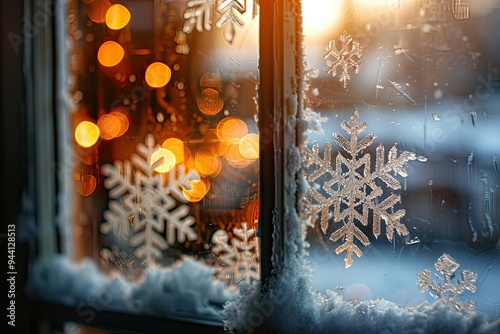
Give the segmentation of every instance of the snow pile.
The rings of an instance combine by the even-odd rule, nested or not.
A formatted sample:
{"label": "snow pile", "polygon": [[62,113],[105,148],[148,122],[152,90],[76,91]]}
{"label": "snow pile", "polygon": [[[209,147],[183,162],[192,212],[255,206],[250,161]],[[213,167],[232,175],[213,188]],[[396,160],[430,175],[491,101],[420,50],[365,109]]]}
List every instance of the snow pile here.
{"label": "snow pile", "polygon": [[110,278],[101,273],[92,259],[87,259],[76,265],[67,256],[58,255],[32,263],[30,277],[27,284],[27,292],[32,298],[54,302],[69,306],[77,306],[77,313],[83,316],[92,315],[94,311],[100,311],[104,309],[126,312],[160,315],[183,315],[188,314],[203,315],[220,319],[222,305],[226,302],[235,298],[235,293],[225,289],[224,285],[213,278],[213,268],[209,266],[186,257],[170,268],[162,269],[148,269],[145,279],[137,283],[127,281],[119,277]]}

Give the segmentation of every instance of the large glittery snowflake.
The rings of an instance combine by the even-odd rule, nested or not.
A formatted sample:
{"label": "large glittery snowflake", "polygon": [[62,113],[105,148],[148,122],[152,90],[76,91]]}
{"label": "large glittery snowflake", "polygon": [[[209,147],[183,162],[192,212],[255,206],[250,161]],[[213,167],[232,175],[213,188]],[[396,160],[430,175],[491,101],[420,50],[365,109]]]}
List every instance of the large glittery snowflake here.
{"label": "large glittery snowflake", "polygon": [[450,306],[457,310],[465,313],[471,315],[475,314],[476,305],[474,301],[470,300],[463,302],[458,298],[466,289],[472,292],[476,291],[477,274],[466,269],[462,271],[462,278],[458,280],[458,284],[453,284],[451,280],[460,266],[450,255],[446,254],[441,255],[435,264],[435,267],[443,276],[436,275],[441,282],[435,282],[432,278],[430,269],[425,269],[418,273],[417,276],[420,292],[429,291],[430,295],[439,300],[445,304]]}
{"label": "large glittery snowflake", "polygon": [[235,285],[243,281],[250,282],[259,278],[259,257],[258,242],[255,236],[255,230],[247,227],[247,223],[241,223],[242,228],[233,227],[233,233],[235,237],[231,238],[231,243],[228,243],[229,238],[225,230],[216,231],[211,239],[214,244],[212,252],[216,257],[217,277],[222,280],[230,284]]}
{"label": "large glittery snowflake", "polygon": [[161,251],[166,249],[177,241],[193,240],[197,239],[197,235],[191,227],[194,223],[194,218],[189,215],[189,206],[181,203],[186,201],[181,188],[189,188],[188,180],[199,179],[198,173],[191,171],[187,172],[182,164],[176,166],[169,171],[167,175],[158,173],[153,169],[164,163],[160,161],[152,161],[153,153],[160,149],[152,135],[148,135],[145,140],[145,144],[140,143],[137,147],[138,154],[132,154],[130,161],[116,161],[113,165],[107,164],[102,167],[102,173],[107,177],[103,185],[109,190],[110,199],[109,208],[104,214],[105,221],[100,228],[103,234],[111,233],[118,237],[129,241],[130,246],[136,247],[134,254],[139,258],[149,267],[154,266],[156,262],[162,255]]}
{"label": "large glittery snowflake", "polygon": [[355,41],[345,30],[338,39],[341,47],[337,48],[337,41],[331,39],[325,49],[326,52],[323,56],[326,61],[327,69],[325,70],[326,74],[331,73],[334,78],[337,74],[337,67],[341,67],[341,72],[339,76],[339,81],[343,82],[345,88],[347,84],[347,80],[350,80],[350,76],[347,70],[351,67],[355,69],[355,73],[359,73],[360,63],[360,59],[362,56],[362,47]]}
{"label": "large glittery snowflake", "polygon": [[[406,164],[410,160],[415,160],[415,154],[407,151],[402,152],[399,158],[396,145],[390,149],[387,162],[385,162],[385,147],[381,144],[376,148],[375,171],[371,170],[370,154],[361,152],[373,143],[375,136],[370,134],[358,141],[358,134],[367,128],[367,123],[357,124],[359,116],[356,109],[349,123],[343,120],[340,127],[350,135],[349,140],[338,133],[334,133],[334,140],[340,148],[347,152],[348,158],[338,152],[335,161],[336,165],[332,166],[332,146],[330,142],[326,142],[322,159],[319,153],[319,144],[314,142],[311,150],[304,148],[304,165],[306,169],[308,181],[314,182],[305,201],[313,218],[320,216],[320,223],[323,233],[334,242],[342,239],[342,244],[336,248],[336,254],[347,252],[345,259],[346,268],[353,263],[352,254],[362,257],[362,252],[355,242],[355,238],[365,246],[370,244],[369,239],[357,225],[359,223],[364,226],[368,225],[371,210],[373,222],[372,232],[377,239],[380,234],[382,220],[385,224],[386,237],[391,241],[395,230],[399,235],[408,235],[408,229],[399,221],[405,214],[405,209],[395,211],[394,207],[400,200],[400,195],[395,193],[388,194],[383,191],[382,182],[385,189],[400,190],[400,184],[396,176],[407,177]],[[324,182],[320,187],[318,182]]]}
{"label": "large glittery snowflake", "polygon": [[[224,38],[228,43],[232,43],[235,33],[235,27],[243,28],[244,22],[241,15],[246,12],[247,8],[246,4],[246,0],[191,0],[187,2],[187,8],[184,13],[184,20],[183,31],[188,34],[194,31],[194,29],[200,32],[211,30],[213,22],[214,13],[218,13],[218,18],[214,25],[218,28],[226,27],[226,31],[224,33]],[[258,4],[254,3],[254,8]]]}

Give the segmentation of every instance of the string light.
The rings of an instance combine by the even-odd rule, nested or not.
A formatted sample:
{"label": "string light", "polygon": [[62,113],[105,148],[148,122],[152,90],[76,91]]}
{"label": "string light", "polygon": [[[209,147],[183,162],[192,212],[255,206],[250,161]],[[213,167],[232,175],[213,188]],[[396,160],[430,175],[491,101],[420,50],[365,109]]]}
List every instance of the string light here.
{"label": "string light", "polygon": [[121,45],[113,41],[107,41],[101,45],[98,51],[97,57],[100,64],[106,67],[112,67],[118,65],[122,60],[124,56],[124,50]]}
{"label": "string light", "polygon": [[124,6],[120,4],[113,4],[107,11],[105,16],[105,20],[106,24],[110,29],[115,30],[119,30],[125,27],[130,21],[131,15],[128,9]]}
{"label": "string light", "polygon": [[100,135],[100,131],[98,126],[92,122],[86,121],[81,121],[75,129],[74,136],[77,143],[82,147],[87,148],[93,146],[98,140]]}
{"label": "string light", "polygon": [[154,62],[147,67],[145,74],[145,79],[148,85],[153,88],[160,88],[165,86],[170,81],[171,77],[171,71],[169,67],[163,63],[159,62]]}

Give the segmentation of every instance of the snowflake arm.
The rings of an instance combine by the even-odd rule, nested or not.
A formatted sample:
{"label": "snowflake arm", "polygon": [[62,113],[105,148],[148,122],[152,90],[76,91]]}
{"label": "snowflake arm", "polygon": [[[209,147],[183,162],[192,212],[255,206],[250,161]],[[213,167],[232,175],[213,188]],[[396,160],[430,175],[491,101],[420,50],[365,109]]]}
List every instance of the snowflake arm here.
{"label": "snowflake arm", "polygon": [[192,0],[187,2],[187,7],[188,7],[184,13],[184,17],[185,21],[183,27],[183,31],[188,34],[194,31],[195,27],[198,32],[210,31],[212,26],[213,20],[213,6],[216,0]]}

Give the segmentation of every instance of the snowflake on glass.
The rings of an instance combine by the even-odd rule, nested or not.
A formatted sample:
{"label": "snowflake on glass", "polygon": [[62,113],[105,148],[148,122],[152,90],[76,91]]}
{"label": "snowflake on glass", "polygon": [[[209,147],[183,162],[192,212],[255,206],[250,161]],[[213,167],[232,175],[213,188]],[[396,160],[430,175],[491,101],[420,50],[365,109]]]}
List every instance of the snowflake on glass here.
{"label": "snowflake on glass", "polygon": [[[358,141],[358,134],[367,128],[367,123],[357,124],[359,116],[356,109],[351,117],[351,122],[342,121],[341,126],[350,136],[349,141],[339,133],[334,133],[334,138],[337,145],[348,153],[347,159],[340,153],[336,155],[335,166],[332,166],[332,146],[330,142],[325,142],[323,158],[319,157],[319,143],[314,142],[310,151],[306,146],[304,150],[304,166],[311,172],[306,176],[309,182],[315,182],[322,177],[328,178],[321,187],[326,196],[321,193],[319,187],[312,187],[305,199],[306,204],[313,218],[320,214],[320,223],[323,233],[335,243],[342,238],[342,244],[336,248],[336,254],[347,252],[345,259],[346,269],[351,265],[353,252],[360,258],[363,253],[355,243],[355,238],[365,246],[370,244],[368,238],[357,225],[357,222],[364,226],[368,226],[369,210],[373,214],[373,234],[377,239],[381,231],[381,221],[385,222],[387,239],[392,242],[394,230],[400,235],[408,235],[408,229],[399,221],[405,214],[405,209],[400,209],[394,212],[394,207],[400,200],[400,195],[392,193],[387,196],[384,192],[378,180],[382,181],[388,189],[397,190],[401,189],[399,181],[394,176],[408,177],[405,165],[408,161],[416,158],[414,153],[405,151],[398,157],[396,145],[390,149],[387,162],[385,162],[385,148],[381,143],[376,149],[376,160],[375,169],[372,173],[370,166],[370,153],[362,155],[362,151],[373,143],[375,136],[370,134]],[[330,218],[331,212],[333,206],[333,216]]]}
{"label": "snowflake on glass", "polygon": [[[243,28],[244,24],[241,14],[246,13],[246,0],[192,0],[187,2],[187,8],[184,13],[184,20],[183,31],[188,34],[193,32],[195,28],[198,32],[209,31],[212,29],[214,13],[220,15],[214,25],[219,29],[226,25],[226,30],[224,33],[224,37],[227,42],[231,44],[233,41],[235,33],[235,27]],[[254,7],[257,5],[254,2]]]}
{"label": "snowflake on glass", "polygon": [[216,262],[217,274],[218,278],[231,284],[235,285],[243,281],[250,282],[259,278],[259,257],[258,242],[255,236],[255,230],[247,227],[247,223],[242,223],[242,228],[233,227],[233,234],[236,236],[231,239],[231,244],[228,243],[229,238],[225,230],[219,230],[215,232],[212,238],[214,245],[212,252],[217,258]]}
{"label": "snowflake on glass", "polygon": [[337,74],[337,67],[341,67],[341,72],[339,76],[339,81],[343,82],[345,88],[350,77],[347,70],[351,67],[355,68],[355,73],[359,73],[360,63],[360,59],[362,56],[362,48],[345,30],[338,39],[340,43],[340,49],[337,49],[337,41],[331,39],[325,49],[326,52],[323,56],[326,61],[327,69],[325,70],[326,74],[331,73],[334,78]]}
{"label": "snowflake on glass", "polygon": [[102,167],[102,174],[107,177],[103,185],[109,190],[110,199],[109,208],[104,214],[105,221],[100,228],[103,235],[111,232],[115,235],[129,241],[130,246],[137,247],[134,254],[143,261],[148,267],[152,267],[162,255],[161,251],[166,249],[176,241],[197,240],[197,235],[191,227],[194,223],[194,218],[188,215],[190,210],[188,205],[177,203],[186,201],[181,188],[189,188],[187,181],[199,179],[198,173],[192,171],[186,172],[184,166],[180,164],[173,168],[166,174],[157,173],[154,169],[163,161],[152,161],[152,155],[161,148],[156,144],[153,135],[148,135],[145,140],[145,144],[140,143],[137,147],[138,154],[132,154],[131,161],[117,161],[112,165],[107,164]]}
{"label": "snowflake on glass", "polygon": [[474,293],[476,289],[477,274],[466,269],[462,271],[462,279],[458,279],[458,283],[454,285],[451,281],[460,265],[449,255],[445,253],[435,262],[435,268],[444,276],[436,275],[441,282],[433,282],[430,269],[425,269],[418,273],[417,276],[420,292],[424,293],[429,290],[430,295],[457,310],[473,316],[476,308],[475,301],[469,300],[463,303],[459,298],[459,297],[466,289]]}

